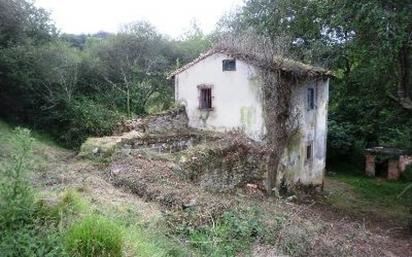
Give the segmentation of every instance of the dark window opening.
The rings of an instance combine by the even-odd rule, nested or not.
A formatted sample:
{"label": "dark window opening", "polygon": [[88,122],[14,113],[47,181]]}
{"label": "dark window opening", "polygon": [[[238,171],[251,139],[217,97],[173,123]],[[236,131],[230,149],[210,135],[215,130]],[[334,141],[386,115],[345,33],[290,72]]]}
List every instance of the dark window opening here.
{"label": "dark window opening", "polygon": [[307,145],[306,150],[306,161],[310,161],[312,158],[313,151],[312,146],[312,144],[308,144],[310,145]]}
{"label": "dark window opening", "polygon": [[225,59],[224,61],[223,59],[222,66],[222,70],[225,71],[236,71],[236,60],[234,59]]}
{"label": "dark window opening", "polygon": [[212,109],[212,92],[211,88],[201,88],[200,91],[200,109]]}
{"label": "dark window opening", "polygon": [[315,107],[315,89],[313,88],[308,88],[307,97],[307,106],[308,110],[313,110]]}

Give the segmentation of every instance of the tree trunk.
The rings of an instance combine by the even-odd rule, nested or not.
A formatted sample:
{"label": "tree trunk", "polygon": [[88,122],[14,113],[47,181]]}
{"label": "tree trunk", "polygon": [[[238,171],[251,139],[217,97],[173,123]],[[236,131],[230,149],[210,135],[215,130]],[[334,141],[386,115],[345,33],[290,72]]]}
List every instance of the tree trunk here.
{"label": "tree trunk", "polygon": [[410,70],[409,55],[409,48],[407,42],[401,47],[399,55],[399,66],[400,72],[399,70],[398,94],[399,102],[403,108],[410,110],[412,110],[412,103],[411,96],[412,86],[410,82],[409,84],[410,77],[410,73],[409,75]]}
{"label": "tree trunk", "polygon": [[129,118],[131,118],[131,114],[130,99],[130,91],[129,87],[127,87],[126,92],[126,102],[127,114]]}

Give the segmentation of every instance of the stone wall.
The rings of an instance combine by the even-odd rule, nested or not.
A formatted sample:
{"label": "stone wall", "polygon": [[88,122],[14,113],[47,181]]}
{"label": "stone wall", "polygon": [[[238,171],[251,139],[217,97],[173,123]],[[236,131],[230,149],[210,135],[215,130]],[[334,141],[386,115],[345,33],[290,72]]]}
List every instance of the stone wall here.
{"label": "stone wall", "polygon": [[251,183],[258,184],[263,188],[263,182],[265,178],[266,169],[265,154],[261,149],[263,148],[255,142],[240,136],[238,137],[231,135],[223,139],[196,146],[180,153],[176,172],[198,185],[202,188],[210,191],[223,192],[233,191],[236,188]]}
{"label": "stone wall", "polygon": [[179,106],[158,114],[152,115],[146,117],[128,120],[124,121],[119,124],[115,130],[114,134],[119,135],[133,130],[138,131],[144,133],[153,134],[168,133],[179,132],[188,130],[188,120],[184,106]]}

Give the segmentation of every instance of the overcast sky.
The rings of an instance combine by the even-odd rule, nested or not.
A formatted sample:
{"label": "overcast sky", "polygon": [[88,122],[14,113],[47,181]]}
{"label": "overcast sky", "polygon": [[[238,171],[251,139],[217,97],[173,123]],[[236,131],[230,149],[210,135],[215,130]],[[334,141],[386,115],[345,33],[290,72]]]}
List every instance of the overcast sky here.
{"label": "overcast sky", "polygon": [[83,33],[94,33],[100,31],[116,32],[122,24],[138,20],[146,20],[156,27],[159,32],[175,37],[179,36],[190,28],[191,21],[195,19],[201,27],[203,31],[207,33],[213,30],[217,21],[227,12],[242,4],[244,0],[36,0],[36,6],[42,7],[51,12],[51,16],[57,26],[62,32],[78,34]]}

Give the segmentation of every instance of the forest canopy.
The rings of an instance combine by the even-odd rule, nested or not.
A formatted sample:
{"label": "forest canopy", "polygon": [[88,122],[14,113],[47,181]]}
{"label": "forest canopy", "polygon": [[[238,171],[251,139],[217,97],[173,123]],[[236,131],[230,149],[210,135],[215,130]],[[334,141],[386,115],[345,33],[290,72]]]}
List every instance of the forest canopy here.
{"label": "forest canopy", "polygon": [[412,147],[412,18],[412,2],[400,0],[385,1],[381,0],[349,1],[329,0],[246,0],[243,6],[222,18],[215,32],[205,36],[194,23],[193,29],[177,40],[159,33],[150,23],[139,21],[126,25],[117,33],[102,32],[91,35],[72,35],[59,32],[46,12],[26,0],[1,0],[0,8],[0,117],[47,131],[65,146],[76,147],[89,135],[100,136],[110,134],[113,127],[119,120],[169,108],[173,102],[171,82],[166,80],[166,75],[229,35],[235,37],[251,30],[268,40],[285,42],[288,57],[331,69],[336,76],[331,82],[331,96],[329,112],[329,158],[359,156],[364,147],[374,145]]}

